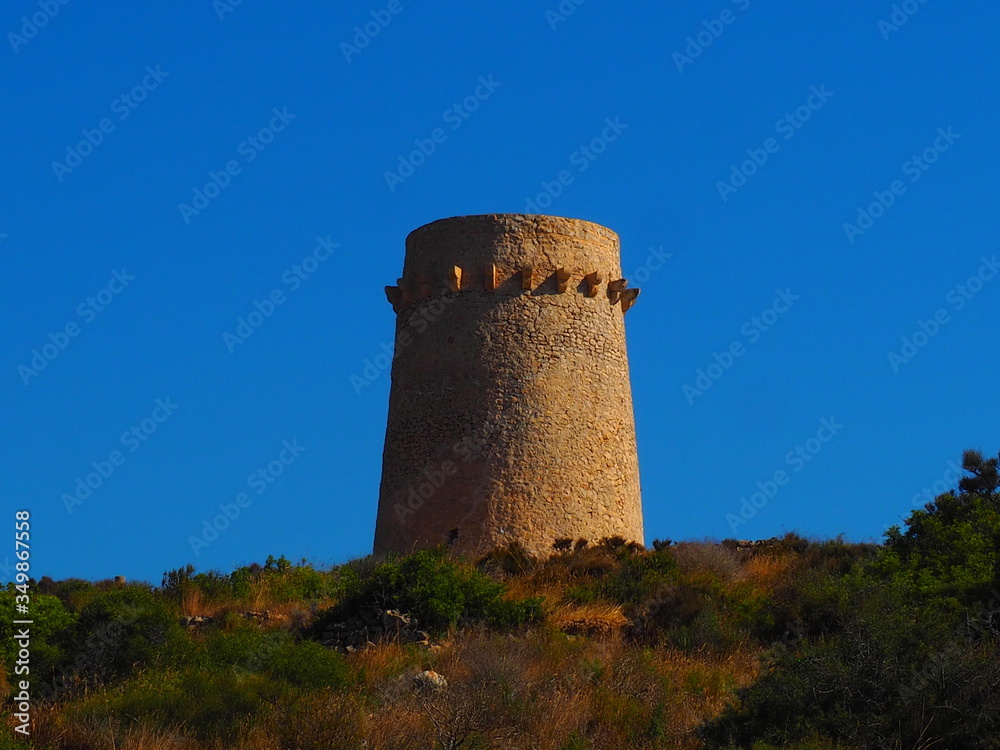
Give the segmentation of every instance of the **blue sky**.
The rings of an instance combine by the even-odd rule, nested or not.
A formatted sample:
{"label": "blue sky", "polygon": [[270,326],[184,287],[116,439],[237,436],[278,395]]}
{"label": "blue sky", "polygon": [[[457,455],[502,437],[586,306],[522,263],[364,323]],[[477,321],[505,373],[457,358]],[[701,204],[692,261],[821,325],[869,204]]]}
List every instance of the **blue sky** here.
{"label": "blue sky", "polygon": [[[1000,285],[996,198],[1000,8],[989,2],[777,4],[746,0],[678,4],[385,2],[116,4],[15,0],[0,13],[0,94],[6,105],[0,207],[2,385],[4,512],[32,510],[34,574],[99,578],[120,574],[158,582],[163,571],[186,564],[225,570],[274,554],[331,564],[367,554],[371,549],[389,385],[386,371],[358,390],[351,385],[393,336],[393,314],[381,290],[401,273],[405,235],[419,225],[451,215],[532,211],[597,221],[621,234],[625,275],[644,291],[627,322],[647,539],[762,538],[786,532],[871,540],[956,478],[952,466],[967,446],[997,453],[996,323]],[[204,525],[223,505],[235,516],[217,538],[204,539]],[[95,471],[107,474],[89,496],[77,484]],[[13,529],[0,561],[13,559]]]}

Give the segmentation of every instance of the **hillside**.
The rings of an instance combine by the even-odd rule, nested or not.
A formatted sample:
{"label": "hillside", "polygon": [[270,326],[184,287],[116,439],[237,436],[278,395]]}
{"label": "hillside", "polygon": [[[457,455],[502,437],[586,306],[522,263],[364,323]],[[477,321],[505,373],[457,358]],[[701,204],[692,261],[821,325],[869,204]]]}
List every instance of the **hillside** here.
{"label": "hillside", "polygon": [[[629,748],[901,748],[996,749],[1000,730],[1000,488],[996,460],[966,451],[960,485],[911,515],[879,544],[808,540],[792,534],[763,542],[656,542],[652,551],[617,540],[556,540],[549,558],[532,558],[518,548],[499,549],[478,560],[455,559],[443,548],[396,558],[364,558],[329,570],[275,558],[228,573],[197,572],[190,566],[167,572],[159,586],[114,581],[32,580],[31,747],[50,750],[247,748],[255,750],[342,748],[613,750]],[[17,695],[14,584],[0,593],[1,695]],[[6,700],[1,748],[29,746],[16,738],[16,703]]]}

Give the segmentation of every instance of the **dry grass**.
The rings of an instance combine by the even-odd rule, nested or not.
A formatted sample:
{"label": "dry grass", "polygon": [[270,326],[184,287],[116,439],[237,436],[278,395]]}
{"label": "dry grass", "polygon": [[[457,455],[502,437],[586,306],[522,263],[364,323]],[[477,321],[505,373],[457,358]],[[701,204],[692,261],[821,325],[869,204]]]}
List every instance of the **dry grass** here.
{"label": "dry grass", "polygon": [[564,604],[557,605],[547,616],[548,622],[555,627],[567,634],[595,636],[615,634],[630,622],[624,614],[621,606],[596,602],[582,605]]}
{"label": "dry grass", "polygon": [[[607,750],[694,750],[700,746],[694,731],[733,700],[736,690],[756,679],[762,646],[745,644],[718,650],[683,651],[662,645],[665,636],[658,630],[643,644],[627,640],[630,621],[623,606],[606,602],[576,604],[566,601],[566,590],[621,570],[622,563],[605,549],[595,548],[504,578],[508,598],[544,597],[545,624],[508,635],[470,627],[450,633],[439,649],[430,651],[397,643],[383,643],[346,656],[351,688],[343,691],[317,690],[264,708],[240,734],[226,742],[200,742],[184,737],[182,731],[138,723],[100,726],[84,721],[70,721],[72,704],[38,711],[37,747],[47,750],[269,750],[367,747],[394,750],[480,746],[503,750],[561,750],[586,738],[587,746]],[[682,576],[710,578],[712,589],[688,582],[671,584],[701,604],[708,590],[733,587],[771,594],[794,573],[794,555],[742,555],[708,542],[680,544],[670,549]],[[312,609],[302,602],[277,601],[275,586],[265,579],[251,581],[248,597],[212,601],[195,586],[181,591],[180,607],[184,615],[223,618],[227,613],[268,612],[271,618],[256,623],[261,627],[285,627],[300,631],[312,620],[314,611],[334,604],[328,599]],[[412,675],[426,668],[444,675],[450,687],[439,691],[414,689]],[[683,609],[685,598],[667,602],[672,609]]]}
{"label": "dry grass", "polygon": [[198,616],[205,616],[216,617],[222,614],[227,608],[231,607],[231,602],[224,602],[211,601],[206,598],[201,589],[194,586],[187,586],[182,589],[180,606],[182,615],[191,617]]}
{"label": "dry grass", "polygon": [[255,585],[251,591],[251,596],[246,600],[238,601],[231,598],[223,599],[208,599],[198,587],[185,587],[181,593],[180,610],[182,617],[208,616],[220,621],[228,612],[241,615],[249,611],[268,614],[261,623],[266,627],[275,627],[290,626],[299,629],[307,627],[315,617],[314,610],[318,611],[331,606],[335,603],[333,599],[327,598],[318,601],[313,608],[298,601],[281,601],[273,598],[269,587],[265,585]]}
{"label": "dry grass", "polygon": [[759,554],[751,557],[746,561],[740,575],[741,579],[749,582],[762,593],[773,594],[780,586],[791,578],[791,572],[796,565],[796,559],[789,555]]}
{"label": "dry grass", "polygon": [[[577,735],[590,737],[591,746],[609,750],[656,748],[691,750],[700,746],[694,731],[706,719],[717,715],[732,699],[736,689],[752,682],[758,671],[758,650],[746,646],[726,654],[689,653],[663,648],[643,650],[617,639],[568,639],[557,632],[540,630],[518,637],[468,631],[458,634],[449,646],[420,666],[434,669],[448,680],[448,690],[426,693],[410,690],[408,677],[417,667],[399,674],[400,653],[387,646],[366,650],[364,658],[372,662],[372,686],[380,684],[382,699],[365,722],[365,737],[373,748],[409,748],[446,747],[472,731],[478,732],[497,750],[530,747],[539,750],[560,750]],[[644,740],[660,715],[661,737]],[[391,668],[380,670],[376,666],[389,664]]]}
{"label": "dry grass", "polygon": [[142,722],[102,723],[86,720],[69,721],[60,708],[40,704],[33,707],[31,734],[35,748],[50,747],[70,750],[178,750],[182,748],[201,750],[202,746],[192,740],[186,740],[179,731],[160,728]]}
{"label": "dry grass", "polygon": [[[586,736],[593,747],[603,750],[695,750],[699,745],[694,732],[703,721],[719,714],[740,687],[750,683],[757,675],[759,650],[746,645],[721,655],[707,652],[688,653],[661,647],[645,649],[616,638],[569,638],[553,628],[539,628],[517,637],[470,629],[453,634],[440,651],[429,652],[396,644],[382,644],[353,654],[347,659],[357,680],[349,692],[323,691],[312,693],[287,708],[275,707],[273,714],[226,742],[200,742],[184,737],[183,732],[138,723],[106,725],[66,720],[66,710],[38,708],[35,725],[36,747],[66,750],[278,750],[285,747],[312,750],[331,747],[330,739],[341,739],[343,746],[411,750],[450,746],[477,735],[496,750],[560,750],[577,737]],[[586,606],[556,610],[568,623],[579,619],[618,622],[623,618],[617,607]],[[427,667],[445,676],[450,686],[442,691],[415,691],[409,677]]]}
{"label": "dry grass", "polygon": [[414,669],[426,660],[425,656],[412,647],[407,647],[397,643],[387,642],[363,649],[348,657],[348,663],[358,683],[370,687],[384,683],[408,669]]}
{"label": "dry grass", "polygon": [[702,542],[682,542],[670,548],[681,572],[685,574],[699,574],[710,573],[725,581],[732,581],[739,575],[742,565],[741,557],[734,551],[730,550],[715,542],[706,541]]}
{"label": "dry grass", "polygon": [[674,692],[669,705],[673,728],[689,740],[693,741],[695,729],[706,720],[718,716],[732,700],[736,690],[753,682],[759,673],[761,648],[746,646],[722,654],[706,652],[691,654],[675,650],[666,650],[656,653],[657,670],[671,684],[683,686],[683,690]]}

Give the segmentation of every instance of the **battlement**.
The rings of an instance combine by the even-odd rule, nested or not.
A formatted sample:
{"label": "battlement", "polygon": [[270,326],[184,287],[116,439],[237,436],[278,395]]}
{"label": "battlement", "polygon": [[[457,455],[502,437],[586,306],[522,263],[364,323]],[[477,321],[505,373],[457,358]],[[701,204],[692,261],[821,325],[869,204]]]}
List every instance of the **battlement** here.
{"label": "battlement", "polygon": [[492,262],[477,269],[454,266],[442,276],[435,277],[427,273],[419,273],[414,277],[397,279],[397,285],[385,287],[386,297],[397,313],[409,306],[433,296],[474,291],[513,296],[569,293],[571,289],[589,298],[598,298],[603,288],[610,305],[621,304],[622,312],[627,312],[635,302],[640,290],[628,288],[627,279],[615,279],[604,284],[604,276],[598,270],[583,274],[575,279],[579,283],[573,284],[575,274],[563,267],[540,270],[530,263],[515,269],[502,269]]}

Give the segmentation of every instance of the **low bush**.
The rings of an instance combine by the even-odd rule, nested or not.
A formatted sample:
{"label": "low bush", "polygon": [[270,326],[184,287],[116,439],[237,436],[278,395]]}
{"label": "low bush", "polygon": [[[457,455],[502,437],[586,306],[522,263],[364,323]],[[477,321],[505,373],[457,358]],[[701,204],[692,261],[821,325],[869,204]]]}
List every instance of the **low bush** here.
{"label": "low bush", "polygon": [[74,624],[65,632],[67,656],[72,656],[75,669],[88,679],[106,681],[129,676],[134,670],[157,664],[165,666],[182,664],[196,654],[197,647],[180,626],[174,613],[160,597],[146,587],[130,585],[99,592],[82,608]]}
{"label": "low bush", "polygon": [[542,616],[541,601],[537,598],[514,600],[504,598],[506,587],[473,568],[448,559],[443,549],[420,551],[407,557],[391,560],[376,566],[367,578],[355,577],[346,582],[346,590],[342,601],[321,613],[311,631],[320,636],[330,624],[348,619],[364,609],[388,610],[395,609],[413,616],[421,628],[438,634],[460,622],[483,622],[498,627],[514,627],[539,620]]}
{"label": "low bush", "polygon": [[89,694],[68,708],[69,717],[74,721],[113,724],[127,718],[129,722],[143,722],[203,740],[225,740],[231,743],[272,712],[274,703],[287,697],[288,687],[264,675],[227,671],[211,671],[200,668],[189,668],[179,671],[147,671],[117,686]]}
{"label": "low bush", "polygon": [[[53,595],[37,594],[31,597],[30,608],[31,625],[30,630],[30,679],[33,694],[40,694],[43,684],[51,684],[60,666],[66,662],[67,656],[64,633],[74,623],[75,618],[65,607],[60,599]],[[25,617],[16,613],[16,599],[17,593],[12,584],[0,592],[0,660],[10,684],[14,684],[24,678],[14,675],[20,646],[13,638],[18,627],[12,623]],[[6,697],[0,689],[0,698]]]}

